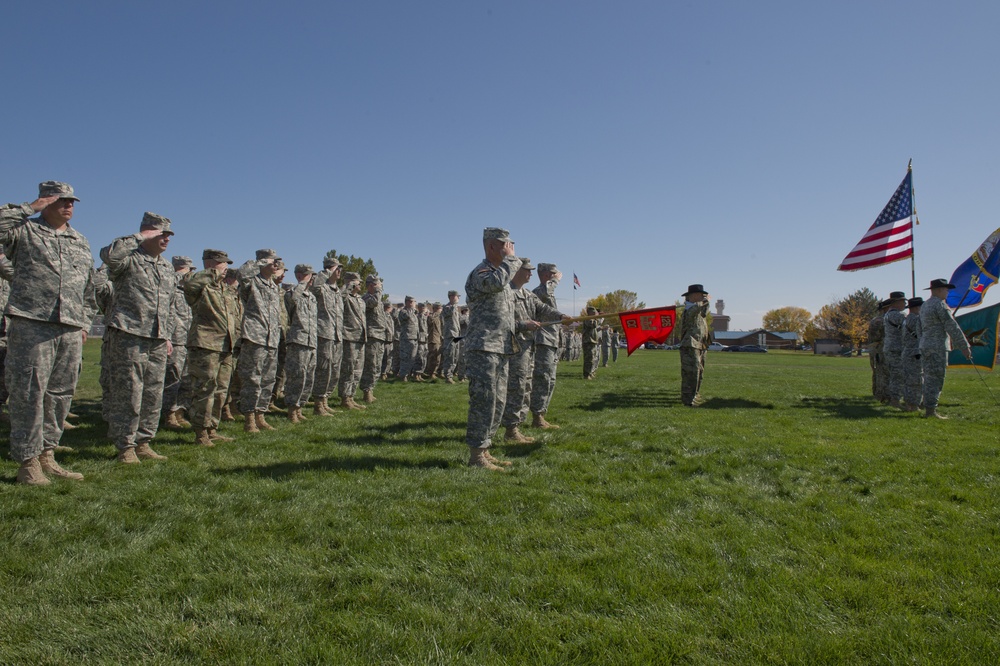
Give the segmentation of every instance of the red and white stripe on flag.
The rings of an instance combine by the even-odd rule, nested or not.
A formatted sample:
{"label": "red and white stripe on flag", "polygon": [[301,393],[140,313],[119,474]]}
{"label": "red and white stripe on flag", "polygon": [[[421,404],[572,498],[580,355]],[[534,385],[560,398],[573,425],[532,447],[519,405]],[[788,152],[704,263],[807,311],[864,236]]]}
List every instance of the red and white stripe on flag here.
{"label": "red and white stripe on flag", "polygon": [[913,252],[912,220],[908,217],[889,224],[884,224],[872,227],[841,263],[837,270],[846,271],[854,271],[890,263],[911,257]]}

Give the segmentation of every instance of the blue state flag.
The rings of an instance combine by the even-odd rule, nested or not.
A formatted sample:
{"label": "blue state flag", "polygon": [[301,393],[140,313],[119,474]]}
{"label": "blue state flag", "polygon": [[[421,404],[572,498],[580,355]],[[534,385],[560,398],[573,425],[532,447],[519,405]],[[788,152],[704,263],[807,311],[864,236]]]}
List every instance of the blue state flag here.
{"label": "blue state flag", "polygon": [[996,229],[972,255],[956,269],[951,278],[951,284],[955,284],[955,289],[950,290],[946,302],[950,308],[975,306],[982,303],[986,290],[998,281],[998,274],[1000,274],[1000,229]]}
{"label": "blue state flag", "polygon": [[949,367],[970,367],[974,366],[992,370],[996,362],[997,350],[998,317],[1000,319],[1000,303],[965,315],[959,315],[956,319],[970,345],[973,357],[971,362],[965,358],[959,350],[950,351],[948,362]]}

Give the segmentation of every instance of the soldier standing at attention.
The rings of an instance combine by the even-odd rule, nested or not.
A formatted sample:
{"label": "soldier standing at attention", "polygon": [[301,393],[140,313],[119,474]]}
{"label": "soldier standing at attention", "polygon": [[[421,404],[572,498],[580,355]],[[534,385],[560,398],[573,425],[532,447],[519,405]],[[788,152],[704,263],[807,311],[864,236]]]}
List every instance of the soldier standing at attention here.
{"label": "soldier standing at attention", "polygon": [[263,249],[256,252],[256,259],[245,262],[238,270],[240,282],[240,297],[244,306],[244,315],[241,330],[241,347],[237,368],[241,385],[239,409],[245,416],[244,432],[250,433],[275,429],[265,421],[264,413],[268,410],[276,378],[278,348],[281,336],[281,289],[273,280],[276,270],[275,263],[280,260],[273,249]]}
{"label": "soldier standing at attention", "polygon": [[[534,341],[535,353],[529,408],[532,414],[532,427],[544,429],[558,429],[559,426],[550,423],[545,419],[554,390],[560,351],[560,327],[556,326],[541,327],[536,331]],[[532,291],[543,303],[552,308],[556,308],[555,290],[561,278],[561,274],[554,263],[538,263],[539,285]]]}
{"label": "soldier standing at attention", "polygon": [[684,310],[681,320],[680,349],[681,371],[681,393],[682,403],[687,406],[695,407],[701,404],[700,390],[703,374],[706,351],[710,341],[707,320],[709,308],[709,296],[701,284],[689,285],[688,291],[682,294],[685,298]]}
{"label": "soldier standing at attention", "polygon": [[454,375],[457,362],[457,354],[459,342],[456,342],[456,338],[460,337],[460,309],[458,305],[460,293],[452,289],[448,294],[448,303],[443,307],[441,316],[442,332],[442,350],[441,373],[447,384],[455,384]]}
{"label": "soldier standing at attention", "polygon": [[884,317],[883,357],[887,366],[888,380],[886,390],[890,406],[902,409],[903,380],[902,361],[903,328],[905,320],[902,310],[906,307],[906,300],[905,293],[901,291],[893,291],[887,301],[888,307]]}
{"label": "soldier standing at attention", "polygon": [[425,373],[428,377],[433,378],[440,375],[442,339],[441,305],[438,301],[431,305],[430,312],[427,313],[428,343],[428,357],[427,366]]}
{"label": "soldier standing at attention", "polygon": [[239,299],[225,283],[226,271],[232,262],[225,251],[206,248],[203,252],[204,270],[194,274],[183,283],[184,296],[193,314],[187,340],[191,392],[189,416],[195,430],[196,444],[207,447],[215,447],[215,440],[232,441],[232,439],[218,434],[219,420],[215,415],[217,402],[221,405],[225,400],[233,367],[233,353],[238,340],[242,309]]}
{"label": "soldier standing at attention", "polygon": [[412,376],[416,377],[418,339],[419,335],[419,316],[415,307],[415,298],[407,295],[404,300],[404,307],[399,311],[397,316],[399,336],[399,378],[406,383]]}
{"label": "soldier standing at attention", "polygon": [[[383,359],[380,371],[382,381],[386,381],[392,372],[393,358],[395,350],[395,341],[397,340],[394,307],[391,303],[385,302],[383,306],[384,319],[387,339],[384,345],[383,352]],[[398,353],[396,355],[398,359]]]}
{"label": "soldier standing at attention", "polygon": [[[595,319],[582,321],[581,327],[583,354],[583,373],[584,379],[591,380],[595,378],[598,366],[598,353],[599,334],[598,330],[599,322]],[[588,306],[586,310],[587,315],[593,316],[598,314],[598,310],[594,307]]]}
{"label": "soldier standing at attention", "polygon": [[173,303],[173,333],[171,338],[172,350],[167,359],[166,376],[164,382],[163,409],[165,416],[164,427],[169,430],[180,430],[190,427],[190,423],[184,420],[182,409],[186,409],[189,398],[189,385],[187,363],[187,340],[191,319],[191,310],[183,295],[183,283],[191,275],[194,264],[190,257],[182,256],[174,256],[171,260],[175,273],[177,294]]}
{"label": "soldier standing at attention", "polygon": [[883,348],[885,330],[884,319],[888,304],[888,301],[879,301],[879,312],[869,321],[868,336],[869,359],[872,372],[872,395],[884,405],[888,401],[888,367],[884,359]]}
{"label": "soldier standing at attention", "polygon": [[16,482],[28,485],[50,484],[46,474],[80,481],[84,475],[65,470],[56,463],[53,452],[59,443],[79,374],[83,343],[95,312],[92,278],[93,258],[86,238],[69,225],[78,200],[69,184],[53,181],[40,183],[38,199],[21,205],[11,204],[0,208],[0,243],[15,267],[6,312],[8,319],[8,352],[5,375],[10,398],[10,456],[20,464]]}
{"label": "soldier standing at attention", "polygon": [[302,409],[312,393],[316,367],[317,328],[317,299],[310,289],[314,276],[312,265],[299,264],[294,267],[294,274],[297,284],[285,293],[284,298],[289,320],[289,329],[287,333],[285,402],[290,420],[294,423],[307,420],[302,413]]}
{"label": "soldier standing at attention", "polygon": [[[508,357],[513,353],[514,322],[514,303],[510,282],[522,263],[515,255],[514,244],[507,230],[499,228],[485,228],[483,235],[485,259],[470,272],[466,284],[466,300],[470,309],[468,334],[463,342],[466,349],[466,373],[469,379],[469,404],[466,443],[470,450],[469,465],[499,471],[510,462],[499,463],[489,452],[492,438],[499,426],[506,397]],[[526,326],[530,331],[538,327],[530,321]]]}
{"label": "soldier standing at attention", "polygon": [[143,215],[139,233],[117,239],[100,251],[101,260],[106,264],[115,293],[105,335],[111,335],[109,372],[112,404],[110,409],[109,435],[118,450],[118,462],[137,465],[141,459],[167,459],[150,448],[150,442],[156,433],[160,417],[167,359],[172,349],[174,299],[178,297],[173,266],[162,257],[172,235],[170,219],[147,212]]}
{"label": "soldier standing at attention", "polygon": [[345,293],[343,300],[344,307],[343,326],[343,356],[338,390],[342,407],[351,410],[361,410],[365,408],[355,402],[353,397],[357,390],[359,381],[363,368],[365,349],[367,338],[366,313],[365,304],[361,296],[361,279],[359,273],[347,271],[344,275]]}
{"label": "soldier standing at attention", "polygon": [[919,345],[921,334],[920,310],[924,300],[920,297],[910,298],[907,304],[910,313],[905,317],[902,338],[902,351],[901,356],[902,362],[903,378],[904,411],[913,412],[918,410],[922,402],[922,396],[923,378]]}
{"label": "soldier standing at attention", "polygon": [[326,257],[323,261],[324,270],[314,279],[311,288],[317,300],[317,363],[313,388],[314,396],[314,413],[319,416],[334,415],[328,404],[329,396],[338,384],[342,359],[342,338],[343,312],[342,296],[337,283],[340,277],[342,268],[336,257]]}
{"label": "soldier standing at attention", "polygon": [[943,279],[933,279],[930,284],[931,297],[924,302],[920,310],[921,327],[920,350],[924,382],[923,393],[923,401],[926,417],[947,418],[937,412],[938,402],[943,386],[947,364],[948,353],[952,344],[956,345],[967,359],[972,360],[971,348],[960,327],[945,302],[949,291],[956,286]]}
{"label": "soldier standing at attention", "polygon": [[417,322],[418,326],[417,341],[417,356],[415,374],[416,381],[424,381],[424,374],[427,367],[428,355],[428,332],[427,317],[428,313],[425,301],[417,304]]}
{"label": "soldier standing at attention", "polygon": [[366,279],[366,294],[362,297],[366,310],[366,325],[367,341],[365,346],[364,367],[359,384],[363,394],[363,401],[368,404],[375,402],[374,389],[380,377],[386,343],[391,344],[391,324],[382,302],[382,280],[376,275],[369,275]]}
{"label": "soldier standing at attention", "polygon": [[600,330],[601,362],[601,367],[607,367],[610,355],[611,347],[611,333],[609,325],[605,324]]}
{"label": "soldier standing at attention", "polygon": [[620,342],[620,336],[618,331],[615,329],[611,331],[611,346],[612,362],[615,363],[617,362],[619,346]]}

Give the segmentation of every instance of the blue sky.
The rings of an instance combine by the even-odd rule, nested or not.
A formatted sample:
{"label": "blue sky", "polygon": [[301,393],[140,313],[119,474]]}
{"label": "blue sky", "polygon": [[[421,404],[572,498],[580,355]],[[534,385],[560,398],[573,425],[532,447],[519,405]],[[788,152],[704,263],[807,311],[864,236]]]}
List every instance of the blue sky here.
{"label": "blue sky", "polygon": [[[995,213],[997,127],[1000,3],[865,2],[352,2],[213,3],[53,2],[44,6],[18,1],[6,3],[0,61],[4,91],[0,201],[32,200],[42,179],[70,181],[81,198],[73,224],[88,236],[95,254],[115,237],[134,232],[146,209],[172,218],[177,233],[168,252],[199,258],[203,247],[223,248],[240,262],[261,247],[275,247],[288,263],[319,263],[327,250],[373,258],[391,296],[443,300],[482,258],[481,230],[488,225],[509,228],[519,253],[579,275],[576,310],[589,298],[614,289],[633,289],[648,306],[672,304],[690,283],[702,283],[725,304],[734,328],[755,328],[766,310],[793,304],[811,311],[865,286],[880,294],[910,287],[910,262],[848,274],[834,270],[875,219],[913,160],[915,197],[921,223],[916,232],[917,287],[950,274],[1000,223]],[[558,289],[561,308],[572,310],[574,293],[569,278]]]}

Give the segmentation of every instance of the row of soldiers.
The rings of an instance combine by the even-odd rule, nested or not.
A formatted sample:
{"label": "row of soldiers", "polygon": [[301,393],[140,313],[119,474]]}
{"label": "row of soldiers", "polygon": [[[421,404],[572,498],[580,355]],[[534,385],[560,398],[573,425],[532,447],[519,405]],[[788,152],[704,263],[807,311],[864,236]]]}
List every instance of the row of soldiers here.
{"label": "row of soldiers", "polygon": [[872,394],[882,403],[910,412],[916,412],[923,406],[926,417],[945,419],[937,410],[944,382],[948,352],[953,346],[959,349],[968,360],[972,358],[970,345],[945,301],[949,291],[956,288],[945,279],[934,279],[927,288],[932,294],[926,301],[921,297],[907,298],[903,291],[895,291],[879,304],[879,311],[869,323],[869,356],[872,369]]}

